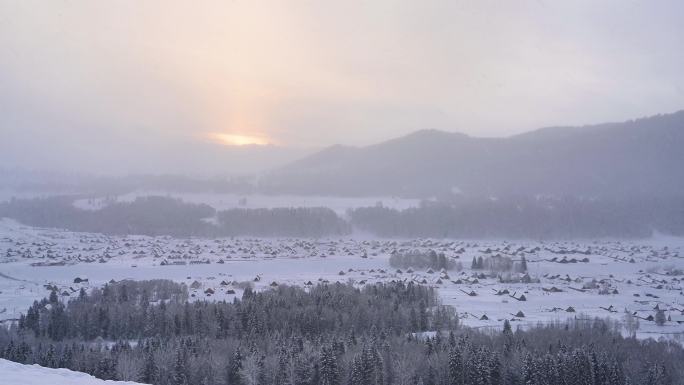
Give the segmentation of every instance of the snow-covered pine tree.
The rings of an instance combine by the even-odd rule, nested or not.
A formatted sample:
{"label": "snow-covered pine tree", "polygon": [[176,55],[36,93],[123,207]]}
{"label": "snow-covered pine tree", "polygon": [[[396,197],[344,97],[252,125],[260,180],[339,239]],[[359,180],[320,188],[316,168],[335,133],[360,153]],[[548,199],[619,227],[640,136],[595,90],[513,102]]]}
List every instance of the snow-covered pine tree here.
{"label": "snow-covered pine tree", "polygon": [[140,382],[148,384],[153,384],[158,382],[160,378],[159,375],[159,369],[155,361],[154,354],[152,349],[148,344],[145,348],[144,357],[144,361],[140,372],[138,378]]}
{"label": "snow-covered pine tree", "polygon": [[448,385],[464,385],[464,367],[462,354],[460,350],[455,346],[450,349],[448,357]]}
{"label": "snow-covered pine tree", "polygon": [[242,357],[239,346],[235,352],[231,361],[228,367],[226,379],[227,385],[243,385],[244,383],[241,372],[242,366]]}
{"label": "snow-covered pine tree", "polygon": [[175,359],[173,369],[171,381],[172,381],[171,385],[188,385],[188,379],[187,354],[183,346],[179,346],[176,351]]}
{"label": "snow-covered pine tree", "polygon": [[320,385],[340,385],[340,376],[339,369],[337,363],[337,358],[332,348],[325,348],[325,346],[322,350],[320,360]]}

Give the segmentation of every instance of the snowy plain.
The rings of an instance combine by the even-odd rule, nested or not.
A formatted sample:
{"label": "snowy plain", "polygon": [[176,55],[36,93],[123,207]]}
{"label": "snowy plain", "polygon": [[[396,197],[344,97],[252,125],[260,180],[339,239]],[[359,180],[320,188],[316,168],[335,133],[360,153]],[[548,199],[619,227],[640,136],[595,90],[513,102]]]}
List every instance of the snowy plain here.
{"label": "snowy plain", "polygon": [[[610,318],[622,323],[628,311],[639,324],[636,334],[641,338],[666,338],[681,341],[684,334],[684,272],[684,238],[661,237],[641,240],[600,240],[557,242],[485,240],[445,240],[423,239],[406,240],[360,239],[193,238],[181,239],[168,237],[118,236],[34,228],[5,219],[0,221],[0,317],[6,324],[18,318],[33,301],[48,296],[52,288],[57,288],[64,301],[77,294],[81,287],[88,289],[115,280],[164,278],[187,284],[193,300],[231,299],[242,294],[241,287],[248,283],[259,290],[267,290],[274,285],[288,284],[304,286],[324,282],[351,282],[358,286],[370,283],[400,280],[433,286],[437,289],[444,304],[453,305],[464,325],[485,329],[499,329],[505,319],[522,327],[564,321],[570,318]],[[462,269],[443,272],[423,269],[397,269],[389,266],[391,252],[411,250],[443,252],[450,259],[460,264]],[[529,276],[513,275],[529,282],[507,283],[485,271],[471,269],[472,257],[502,255],[519,261],[525,255]],[[656,307],[665,311],[669,321],[658,327],[651,318],[655,316]]]}

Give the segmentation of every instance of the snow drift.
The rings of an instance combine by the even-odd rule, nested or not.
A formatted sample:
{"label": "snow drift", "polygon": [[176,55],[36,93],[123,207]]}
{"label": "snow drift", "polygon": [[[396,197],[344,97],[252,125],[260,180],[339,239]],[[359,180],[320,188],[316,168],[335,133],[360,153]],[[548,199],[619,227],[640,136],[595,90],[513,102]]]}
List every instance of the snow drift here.
{"label": "snow drift", "polygon": [[117,381],[106,381],[98,379],[90,375],[65,369],[57,369],[45,368],[38,365],[25,365],[1,359],[0,360],[0,385],[102,385],[143,385],[138,383]]}

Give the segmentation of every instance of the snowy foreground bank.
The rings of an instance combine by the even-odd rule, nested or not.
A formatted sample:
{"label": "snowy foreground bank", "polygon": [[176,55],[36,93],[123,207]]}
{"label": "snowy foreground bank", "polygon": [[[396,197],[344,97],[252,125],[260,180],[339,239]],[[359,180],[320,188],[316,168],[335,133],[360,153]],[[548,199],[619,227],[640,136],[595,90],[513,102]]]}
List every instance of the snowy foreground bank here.
{"label": "snowy foreground bank", "polygon": [[142,384],[132,382],[112,381],[107,381],[101,380],[87,374],[64,369],[57,369],[45,368],[38,365],[25,365],[1,359],[0,360],[0,385],[103,385],[107,384],[112,385],[140,385]]}

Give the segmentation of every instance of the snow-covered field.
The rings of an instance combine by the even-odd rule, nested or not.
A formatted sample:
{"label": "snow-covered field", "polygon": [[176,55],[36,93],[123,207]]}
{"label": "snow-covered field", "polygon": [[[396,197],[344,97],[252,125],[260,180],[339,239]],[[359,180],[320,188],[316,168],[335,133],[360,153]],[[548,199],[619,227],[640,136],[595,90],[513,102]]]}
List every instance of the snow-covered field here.
{"label": "snow-covered field", "polygon": [[[65,300],[77,294],[81,287],[89,288],[112,280],[164,278],[186,283],[195,299],[230,299],[240,295],[247,281],[262,291],[278,284],[306,285],[321,282],[353,282],[357,285],[394,280],[414,281],[436,287],[445,304],[454,305],[464,325],[480,328],[500,328],[505,318],[522,327],[565,320],[569,317],[609,317],[618,321],[624,321],[626,311],[634,315],[639,324],[637,336],[680,340],[684,334],[684,297],[682,285],[684,278],[684,239],[661,237],[646,240],[569,242],[428,240],[292,239],[227,238],[219,239],[130,236],[111,236],[27,227],[8,220],[0,220],[0,320],[15,320],[34,300],[47,296],[51,287],[57,287]],[[391,268],[388,261],[392,251],[434,250],[462,263],[463,269],[445,272]],[[517,261],[525,257],[528,265],[528,276],[512,272],[511,276],[529,283],[506,283],[482,270],[470,270],[473,256],[507,256]],[[649,317],[655,316],[656,305],[670,319],[659,327]]]}
{"label": "snow-covered field", "polygon": [[110,381],[101,380],[87,374],[66,369],[57,369],[45,368],[38,365],[25,365],[1,359],[0,360],[0,385],[140,385],[142,384],[132,382]]}

